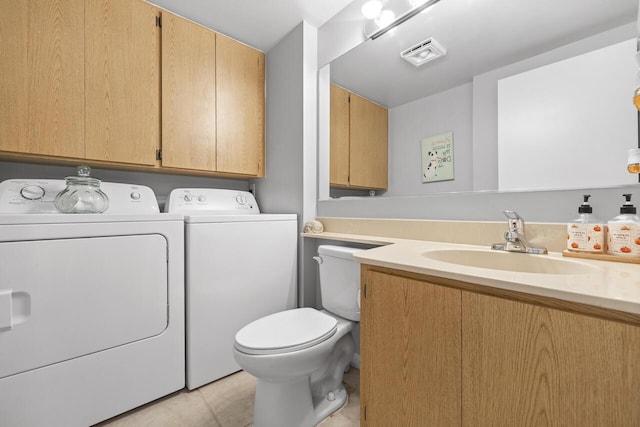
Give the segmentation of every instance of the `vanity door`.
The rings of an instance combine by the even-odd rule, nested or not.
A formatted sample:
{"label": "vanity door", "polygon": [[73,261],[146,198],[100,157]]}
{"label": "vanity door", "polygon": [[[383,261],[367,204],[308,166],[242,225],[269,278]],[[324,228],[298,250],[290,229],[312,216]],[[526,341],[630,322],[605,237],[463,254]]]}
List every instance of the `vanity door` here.
{"label": "vanity door", "polygon": [[461,291],[428,283],[364,269],[362,275],[361,306],[361,426],[461,426]]}
{"label": "vanity door", "polygon": [[471,427],[521,426],[640,426],[640,327],[515,301],[462,291],[462,306],[463,425]]}

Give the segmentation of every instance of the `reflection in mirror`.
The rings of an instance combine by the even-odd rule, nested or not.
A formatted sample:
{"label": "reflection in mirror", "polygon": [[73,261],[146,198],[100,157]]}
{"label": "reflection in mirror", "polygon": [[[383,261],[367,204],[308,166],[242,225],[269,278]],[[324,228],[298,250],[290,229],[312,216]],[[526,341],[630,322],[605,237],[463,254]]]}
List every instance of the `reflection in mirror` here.
{"label": "reflection in mirror", "polygon": [[[633,61],[635,49],[631,40],[636,38],[637,0],[618,0],[611,2],[596,0],[567,0],[560,2],[548,0],[448,0],[439,2],[392,31],[374,40],[368,40],[330,63],[324,84],[331,82],[389,109],[388,191],[383,196],[403,196],[447,192],[508,189],[555,188],[622,185],[637,182],[637,175],[624,175],[627,150],[638,146],[637,113],[632,102],[636,66]],[[554,155],[548,146],[539,150],[544,152],[546,178],[556,177],[559,168],[575,178],[573,171],[581,170],[596,178],[594,182],[546,180],[543,184],[499,182],[499,163],[536,165],[524,151],[515,150],[517,159],[499,157],[499,123],[515,123],[513,117],[518,115],[516,104],[499,105],[510,81],[518,85],[518,75],[526,83],[530,72],[547,68],[552,74],[558,69],[550,64],[570,62],[574,58],[578,68],[568,71],[568,81],[589,74],[582,93],[609,92],[593,88],[609,87],[612,78],[620,81],[617,98],[601,100],[591,98],[570,100],[571,95],[546,88],[565,99],[550,101],[538,97],[527,112],[521,111],[521,117],[532,116],[536,107],[542,114],[536,114],[535,136],[527,134],[526,120],[511,128],[511,138],[532,144],[531,139],[544,140],[556,148],[561,144],[571,153],[581,153],[573,162],[562,155]],[[454,180],[423,182],[421,140],[448,132],[453,134]],[[580,56],[619,44],[624,45],[627,51],[618,51],[615,58],[625,70],[615,69],[609,77],[599,74],[591,75],[581,65]],[[447,55],[417,67],[401,59],[400,53],[430,38],[436,39]],[[614,172],[615,166],[601,162],[601,155],[586,149],[584,135],[599,134],[600,147],[608,147],[610,162],[619,161],[621,173]],[[601,105],[601,120],[578,112],[585,104]],[[590,130],[589,126],[595,122],[612,125],[610,129]],[[328,132],[321,133],[320,147],[328,145]],[[615,110],[614,117],[624,119],[615,123],[605,114]],[[509,111],[511,116],[502,118],[498,112]],[[320,104],[320,116],[328,116]],[[620,142],[620,148],[613,148],[613,141]],[[568,133],[572,128],[581,132]],[[329,166],[320,164],[321,171]],[[529,144],[527,150],[536,151]]]}

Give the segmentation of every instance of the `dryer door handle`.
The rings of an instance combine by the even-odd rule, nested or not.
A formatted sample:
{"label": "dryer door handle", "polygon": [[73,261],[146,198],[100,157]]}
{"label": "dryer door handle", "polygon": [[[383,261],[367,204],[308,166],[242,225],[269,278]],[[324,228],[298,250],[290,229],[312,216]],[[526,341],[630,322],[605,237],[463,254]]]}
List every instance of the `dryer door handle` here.
{"label": "dryer door handle", "polygon": [[13,329],[16,325],[26,322],[31,314],[31,298],[29,293],[20,291],[15,291],[12,289],[4,289],[0,291],[0,332],[9,331]]}

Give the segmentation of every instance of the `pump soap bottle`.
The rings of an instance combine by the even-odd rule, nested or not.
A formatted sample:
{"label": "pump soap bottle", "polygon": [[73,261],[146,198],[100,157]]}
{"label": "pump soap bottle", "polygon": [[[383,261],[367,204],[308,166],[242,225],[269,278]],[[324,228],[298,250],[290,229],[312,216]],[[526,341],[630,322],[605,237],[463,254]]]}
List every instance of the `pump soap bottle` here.
{"label": "pump soap bottle", "polygon": [[640,218],[636,214],[636,207],[631,202],[631,194],[624,194],[625,202],[620,209],[620,214],[609,221],[607,226],[608,230],[608,253],[611,255],[633,257],[640,257]]}
{"label": "pump soap bottle", "polygon": [[579,216],[572,220],[567,226],[567,249],[571,251],[577,252],[600,253],[604,253],[604,223],[598,219],[592,214],[593,210],[588,201],[590,195],[583,195],[584,200],[582,204],[578,209]]}

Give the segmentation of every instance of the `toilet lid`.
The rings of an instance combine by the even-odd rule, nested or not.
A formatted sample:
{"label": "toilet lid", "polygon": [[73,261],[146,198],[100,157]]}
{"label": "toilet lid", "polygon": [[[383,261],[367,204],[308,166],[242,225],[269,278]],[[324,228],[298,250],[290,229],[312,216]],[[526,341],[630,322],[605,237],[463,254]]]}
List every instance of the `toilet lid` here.
{"label": "toilet lid", "polygon": [[291,352],[311,347],[325,340],[334,335],[337,329],[337,319],[311,308],[300,308],[285,311],[266,316],[247,325],[237,332],[235,339],[235,346],[239,351],[250,354],[271,354]]}

